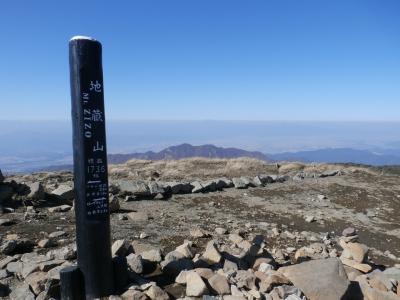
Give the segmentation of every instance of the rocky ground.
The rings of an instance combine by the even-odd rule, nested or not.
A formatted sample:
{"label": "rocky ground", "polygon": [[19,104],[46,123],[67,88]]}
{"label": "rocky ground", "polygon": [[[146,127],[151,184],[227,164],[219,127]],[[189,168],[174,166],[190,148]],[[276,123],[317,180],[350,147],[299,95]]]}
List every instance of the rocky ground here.
{"label": "rocky ground", "polygon": [[[178,161],[134,161],[110,167],[110,200],[113,255],[126,257],[130,275],[122,285],[124,289],[112,299],[273,299],[400,299],[400,232],[398,212],[400,205],[400,177],[398,168],[374,168],[362,166],[334,165],[308,165],[291,163],[269,164],[251,159],[213,160],[203,159],[189,159]],[[76,262],[72,174],[67,172],[7,176],[0,175],[0,201],[3,213],[0,219],[0,295],[8,299],[59,299],[59,270]]]}

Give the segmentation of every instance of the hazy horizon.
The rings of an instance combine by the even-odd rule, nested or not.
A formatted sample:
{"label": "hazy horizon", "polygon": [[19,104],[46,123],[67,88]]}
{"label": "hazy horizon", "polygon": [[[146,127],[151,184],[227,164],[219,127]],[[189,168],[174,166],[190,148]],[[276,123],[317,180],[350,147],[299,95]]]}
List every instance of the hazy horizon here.
{"label": "hazy horizon", "polygon": [[[107,129],[108,154],[143,152],[151,150],[158,151],[170,146],[185,143],[196,145],[211,144],[221,147],[233,147],[251,151],[258,151],[268,154],[330,148],[348,148],[400,155],[400,122],[337,122],[249,121],[118,121],[108,120],[106,125]],[[7,121],[1,120],[0,127],[0,169],[17,169],[21,168],[30,169],[52,165],[67,164],[72,163],[72,136],[71,123],[67,121]]]}

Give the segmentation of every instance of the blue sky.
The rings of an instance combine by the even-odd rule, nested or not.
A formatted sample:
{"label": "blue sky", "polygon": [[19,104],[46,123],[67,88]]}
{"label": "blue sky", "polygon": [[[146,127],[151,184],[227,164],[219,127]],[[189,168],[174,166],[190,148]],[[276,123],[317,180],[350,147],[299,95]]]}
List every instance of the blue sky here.
{"label": "blue sky", "polygon": [[12,119],[35,120],[68,120],[70,116],[68,53],[68,40],[75,35],[90,35],[101,41],[103,45],[105,99],[108,119],[243,120],[355,120],[374,121],[385,120],[400,121],[400,1],[396,0],[246,0],[203,0],[83,1],[30,1],[8,0],[0,3],[0,32],[2,39],[0,50],[0,120]]}

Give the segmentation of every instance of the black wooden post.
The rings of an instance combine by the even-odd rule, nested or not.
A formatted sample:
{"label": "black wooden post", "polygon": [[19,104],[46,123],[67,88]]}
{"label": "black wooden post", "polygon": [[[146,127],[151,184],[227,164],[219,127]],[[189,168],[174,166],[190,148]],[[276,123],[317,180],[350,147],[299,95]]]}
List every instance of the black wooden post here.
{"label": "black wooden post", "polygon": [[82,274],[77,266],[70,266],[65,268],[60,271],[61,289],[60,293],[62,300],[85,300],[83,281]]}
{"label": "black wooden post", "polygon": [[106,147],[104,104],[104,92],[102,68],[102,47],[99,41],[86,37],[73,37],[69,43],[70,77],[72,113],[74,166],[75,202],[76,227],[78,260],[78,266],[83,275],[86,299],[91,299],[111,295],[114,291],[113,266],[111,256],[110,223],[108,192],[107,154]]}

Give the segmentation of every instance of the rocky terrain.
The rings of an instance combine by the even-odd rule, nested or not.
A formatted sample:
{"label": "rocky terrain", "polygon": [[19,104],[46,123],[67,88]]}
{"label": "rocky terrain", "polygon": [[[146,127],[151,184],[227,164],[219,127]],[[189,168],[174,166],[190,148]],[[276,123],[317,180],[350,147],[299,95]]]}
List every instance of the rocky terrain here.
{"label": "rocky terrain", "polygon": [[[225,159],[205,159],[196,158],[176,161],[159,161],[133,160],[121,165],[109,166],[112,240],[112,255],[126,258],[129,270],[126,278],[121,278],[119,294],[109,299],[249,299],[400,299],[400,232],[398,212],[400,207],[400,177],[398,168],[375,168],[364,166],[287,163],[272,164],[249,158]],[[44,172],[26,175],[0,176],[0,199],[2,215],[0,219],[0,295],[6,299],[59,299],[59,270],[76,262],[76,256],[73,202],[74,195],[72,174],[68,172]]]}

